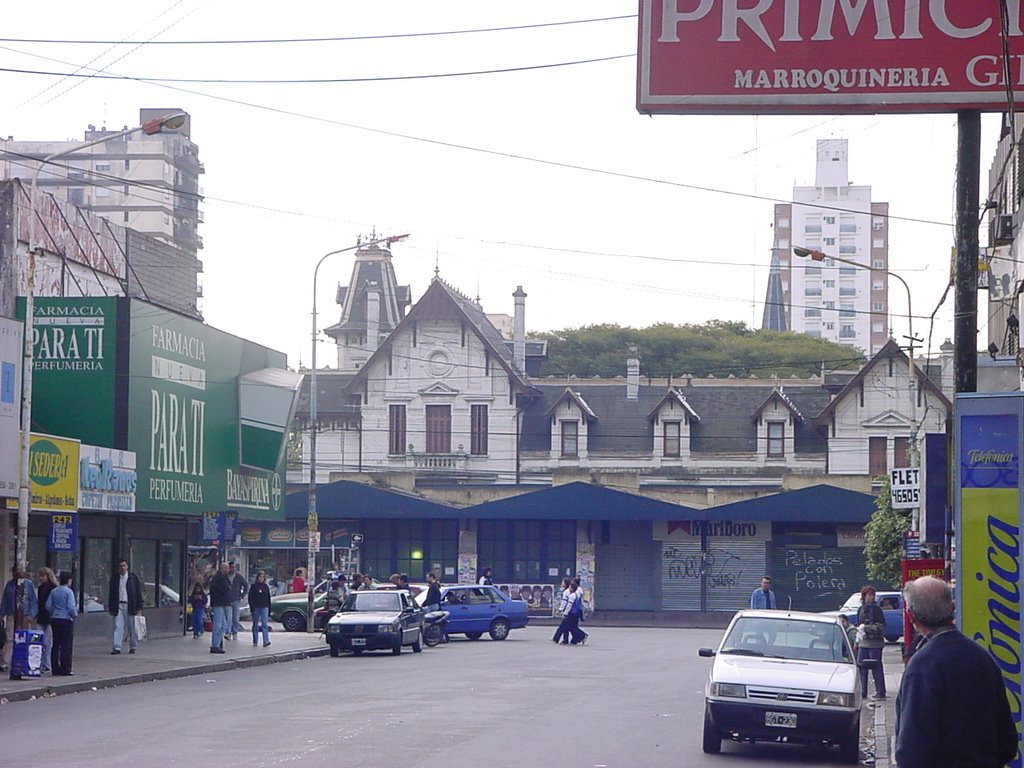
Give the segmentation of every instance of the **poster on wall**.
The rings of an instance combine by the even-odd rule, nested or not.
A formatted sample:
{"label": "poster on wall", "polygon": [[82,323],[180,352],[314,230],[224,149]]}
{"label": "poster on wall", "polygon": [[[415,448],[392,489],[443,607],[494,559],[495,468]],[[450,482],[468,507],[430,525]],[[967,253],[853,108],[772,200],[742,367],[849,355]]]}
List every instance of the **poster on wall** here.
{"label": "poster on wall", "polygon": [[[20,385],[22,350],[22,323],[5,318],[0,318],[0,445],[17,446],[19,441],[20,407]],[[0,496],[16,497],[18,492],[18,450],[13,450],[0,451]]]}
{"label": "poster on wall", "polygon": [[476,583],[478,578],[477,573],[477,554],[460,554],[458,557],[458,583],[466,584],[467,583]]}
{"label": "poster on wall", "polygon": [[500,591],[513,600],[521,600],[527,603],[528,615],[551,616],[558,604],[558,597],[559,587],[552,584],[514,584],[502,583],[496,585]]}
{"label": "poster on wall", "polygon": [[[1024,402],[1020,392],[996,395],[957,395],[955,407],[956,418],[955,433],[956,483],[954,497],[956,507],[958,624],[962,631],[989,651],[1001,670],[1012,707],[1019,708],[1010,691],[1020,691],[1022,650],[1021,637],[1022,594],[1020,589],[1021,493],[1020,458],[1022,410]],[[1017,720],[1018,740],[1021,725]]]}

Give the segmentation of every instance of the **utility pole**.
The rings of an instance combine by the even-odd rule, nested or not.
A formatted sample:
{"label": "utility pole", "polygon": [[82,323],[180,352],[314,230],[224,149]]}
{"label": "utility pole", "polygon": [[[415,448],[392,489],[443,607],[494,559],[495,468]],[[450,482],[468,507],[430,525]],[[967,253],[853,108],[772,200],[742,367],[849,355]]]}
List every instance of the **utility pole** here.
{"label": "utility pole", "polygon": [[980,141],[980,112],[976,110],[965,110],[958,113],[957,175],[956,180],[956,258],[955,265],[954,364],[955,388],[956,393],[977,391],[977,321],[978,293],[977,282],[979,247],[978,229],[979,225]]}

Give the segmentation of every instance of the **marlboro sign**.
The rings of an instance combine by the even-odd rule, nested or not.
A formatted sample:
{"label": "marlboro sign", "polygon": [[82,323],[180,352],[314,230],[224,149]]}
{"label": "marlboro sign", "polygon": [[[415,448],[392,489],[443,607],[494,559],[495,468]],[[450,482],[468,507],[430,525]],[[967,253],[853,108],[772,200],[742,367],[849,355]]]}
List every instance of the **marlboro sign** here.
{"label": "marlboro sign", "polygon": [[[802,113],[835,114],[862,112],[950,112],[965,109],[1006,110],[1007,72],[1015,100],[1024,99],[1024,38],[1021,27],[1021,0],[1007,0],[1003,19],[999,0],[640,0],[637,110],[643,113],[768,114]],[[1006,25],[1005,49],[1001,30]]]}

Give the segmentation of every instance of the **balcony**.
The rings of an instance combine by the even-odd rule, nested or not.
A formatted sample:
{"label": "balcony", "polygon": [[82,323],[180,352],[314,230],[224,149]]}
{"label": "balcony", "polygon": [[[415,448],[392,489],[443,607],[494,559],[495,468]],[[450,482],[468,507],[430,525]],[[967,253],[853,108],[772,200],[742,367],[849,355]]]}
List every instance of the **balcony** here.
{"label": "balcony", "polygon": [[407,456],[407,466],[411,465],[412,469],[433,472],[464,471],[467,466],[467,454],[463,452],[447,453],[424,453],[410,452]]}

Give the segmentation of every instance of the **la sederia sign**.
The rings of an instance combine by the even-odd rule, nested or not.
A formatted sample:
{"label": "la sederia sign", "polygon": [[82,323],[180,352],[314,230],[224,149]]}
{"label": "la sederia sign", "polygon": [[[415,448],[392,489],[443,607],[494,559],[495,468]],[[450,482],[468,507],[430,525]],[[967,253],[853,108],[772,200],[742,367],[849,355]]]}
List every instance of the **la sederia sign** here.
{"label": "la sederia sign", "polygon": [[1021,28],[1021,0],[836,0],[640,0],[637,109],[642,113],[770,114],[799,113],[838,114],[856,112],[949,112],[968,109],[1006,110],[1007,74],[1016,100],[1024,97],[1024,39]]}

